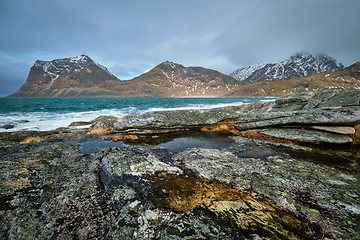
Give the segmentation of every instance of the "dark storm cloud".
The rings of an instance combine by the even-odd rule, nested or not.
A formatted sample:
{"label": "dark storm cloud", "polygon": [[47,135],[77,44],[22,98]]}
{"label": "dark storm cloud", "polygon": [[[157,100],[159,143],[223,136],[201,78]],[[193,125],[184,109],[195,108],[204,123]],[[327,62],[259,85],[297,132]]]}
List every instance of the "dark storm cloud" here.
{"label": "dark storm cloud", "polygon": [[220,52],[226,53],[231,61],[246,64],[252,64],[261,61],[273,61],[279,58],[283,58],[297,51],[305,50],[315,53],[326,53],[336,58],[341,61],[346,65],[359,61],[360,19],[358,11],[360,8],[360,1],[305,1],[264,1],[258,4],[253,11],[239,17],[237,21],[230,26],[217,40],[217,45]]}
{"label": "dark storm cloud", "polygon": [[[225,73],[230,73],[237,68],[264,61],[274,61],[285,58],[297,51],[306,50],[314,53],[321,52],[327,53],[347,65],[359,61],[360,18],[357,12],[360,7],[360,0],[252,0],[225,0],[221,1],[205,0],[164,1],[160,0],[147,1],[143,0],[122,1],[108,0],[101,1],[91,0],[60,1],[56,0],[13,0],[0,2],[0,83],[10,89],[8,95],[17,90],[25,81],[30,67],[37,59],[48,60],[86,54],[107,67],[113,73],[122,79],[129,79],[146,71],[166,60],[177,62],[187,66],[202,66],[215,69]],[[9,79],[14,87],[10,88]]]}

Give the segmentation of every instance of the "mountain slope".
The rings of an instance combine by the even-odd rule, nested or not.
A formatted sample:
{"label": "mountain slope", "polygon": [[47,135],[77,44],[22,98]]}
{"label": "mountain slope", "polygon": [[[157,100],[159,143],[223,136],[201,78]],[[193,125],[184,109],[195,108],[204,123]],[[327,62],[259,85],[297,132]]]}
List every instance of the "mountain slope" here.
{"label": "mountain slope", "polygon": [[18,91],[7,97],[167,97],[222,96],[236,89],[238,82],[233,78],[223,74],[217,71],[200,67],[185,67],[179,64],[167,61],[160,64],[149,71],[131,80],[125,81],[121,81],[113,75],[105,68],[87,56],[81,54],[81,56],[50,61],[37,61],[31,69],[26,82]]}
{"label": "mountain slope", "polygon": [[119,79],[109,72],[106,68],[85,55],[80,56],[49,61],[43,61],[37,60],[30,70],[26,83],[16,92],[8,97],[85,97],[88,95],[92,95],[101,94],[119,81]]}
{"label": "mountain slope", "polygon": [[160,64],[149,71],[131,80],[133,85],[137,85],[139,90],[136,94],[154,94],[169,97],[183,97],[206,96],[221,96],[235,89],[236,87],[237,81],[233,78],[223,74],[217,71],[200,67],[187,67],[171,62],[167,61]]}
{"label": "mountain slope", "polygon": [[306,76],[310,74],[322,72],[333,71],[340,71],[344,70],[344,66],[340,63],[326,54],[322,54],[314,55],[307,53],[303,52],[299,52],[294,54],[287,59],[276,63],[260,64],[251,66],[244,68],[238,69],[229,75],[236,79],[247,83],[262,82],[268,82],[280,80],[285,79],[290,79],[301,78]]}
{"label": "mountain slope", "polygon": [[261,82],[247,83],[236,90],[226,95],[226,96],[230,97],[243,96],[272,96],[277,97],[282,96],[295,91],[305,91],[309,90],[317,92],[325,88],[356,88],[360,89],[360,62],[358,62],[348,67],[343,71],[337,71],[318,73],[312,74],[302,78],[293,79],[287,80],[283,80],[268,82]]}

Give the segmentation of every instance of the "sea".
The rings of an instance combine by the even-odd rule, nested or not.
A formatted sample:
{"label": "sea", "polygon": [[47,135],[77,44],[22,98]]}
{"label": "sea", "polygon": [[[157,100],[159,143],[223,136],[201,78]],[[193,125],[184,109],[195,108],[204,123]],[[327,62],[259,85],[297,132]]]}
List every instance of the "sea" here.
{"label": "sea", "polygon": [[43,131],[54,130],[60,127],[67,127],[70,123],[78,121],[90,121],[100,116],[110,116],[119,117],[132,114],[140,114],[151,111],[156,111],[190,109],[204,109],[221,108],[229,106],[236,106],[249,103],[274,101],[275,98],[244,97],[240,98],[0,98],[0,132],[7,132],[31,130],[38,131]]}

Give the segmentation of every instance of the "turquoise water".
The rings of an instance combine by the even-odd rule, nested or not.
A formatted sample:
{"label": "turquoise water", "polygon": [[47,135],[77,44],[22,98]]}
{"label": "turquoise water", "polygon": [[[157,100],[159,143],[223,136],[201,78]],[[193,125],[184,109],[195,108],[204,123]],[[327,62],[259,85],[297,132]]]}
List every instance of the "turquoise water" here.
{"label": "turquoise water", "polygon": [[[37,130],[52,130],[61,127],[67,127],[71,122],[78,121],[90,121],[99,116],[113,116],[118,117],[131,114],[140,114],[149,111],[174,110],[181,109],[205,109],[241,105],[247,103],[256,102],[273,101],[275,98],[47,98],[43,99],[37,98],[0,98],[0,131]],[[3,127],[7,125],[14,126],[9,129]]]}

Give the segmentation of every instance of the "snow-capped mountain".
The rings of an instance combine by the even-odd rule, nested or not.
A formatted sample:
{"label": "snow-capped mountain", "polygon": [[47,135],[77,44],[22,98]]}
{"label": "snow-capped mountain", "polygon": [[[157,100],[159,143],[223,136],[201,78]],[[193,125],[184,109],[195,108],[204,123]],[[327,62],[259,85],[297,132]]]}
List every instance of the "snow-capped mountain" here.
{"label": "snow-capped mountain", "polygon": [[84,90],[90,90],[91,88],[90,94],[96,92],[100,89],[107,88],[111,82],[118,81],[119,79],[108,71],[108,69],[85,55],[80,56],[61,59],[57,59],[50,61],[45,61],[37,60],[30,70],[26,83],[15,93],[10,96],[16,97],[71,97],[76,96],[81,92],[85,93]]}
{"label": "snow-capped mountain", "polygon": [[152,69],[128,82],[134,86],[138,85],[136,92],[139,94],[158,95],[170,97],[201,96],[221,96],[235,89],[238,82],[233,78],[214,70],[208,69],[201,67],[184,67],[183,65],[175,63],[169,61],[165,61]]}
{"label": "snow-capped mountain", "polygon": [[44,73],[45,73],[50,75],[52,79],[56,79],[57,78],[61,75],[71,73],[69,72],[74,71],[78,72],[84,69],[85,68],[90,68],[94,67],[91,65],[94,65],[98,67],[108,74],[113,78],[117,78],[115,76],[108,71],[106,67],[105,67],[93,60],[89,57],[83,54],[79,56],[61,59],[57,59],[50,61],[45,61],[37,60],[34,65],[36,67],[44,69]]}
{"label": "snow-capped mountain", "polygon": [[229,75],[240,81],[250,83],[254,82],[275,81],[285,79],[290,79],[301,78],[306,76],[310,74],[322,72],[333,71],[340,71],[344,70],[344,66],[333,58],[325,54],[312,55],[312,54],[304,52],[297,52],[291,56],[287,59],[279,62],[273,63],[264,64],[260,64],[238,69]]}
{"label": "snow-capped mountain", "polygon": [[325,54],[315,55],[299,52],[285,60],[275,63],[259,64],[240,69],[228,76],[217,71],[200,67],[188,67],[168,61],[162,63],[145,73],[128,81],[121,81],[108,71],[105,67],[94,61],[86,55],[49,61],[43,61],[37,60],[31,68],[26,82],[19,90],[7,97],[135,97],[220,97],[227,96],[232,97],[237,96],[281,96],[292,91],[305,90],[317,91],[322,88],[341,87],[347,88],[352,87],[360,88],[359,62],[345,69],[343,65]]}
{"label": "snow-capped mountain", "polygon": [[265,67],[266,64],[262,63],[258,63],[260,64],[253,65],[246,67],[245,67],[238,69],[229,75],[232,77],[240,81],[242,81],[249,77],[251,74],[257,70],[262,68]]}
{"label": "snow-capped mountain", "polygon": [[217,71],[200,67],[184,67],[183,65],[167,61],[163,62],[147,72],[133,79],[125,81],[121,81],[113,75],[104,67],[97,63],[87,56],[82,55],[77,57],[58,59],[51,61],[43,61],[37,60],[31,69],[26,83],[16,92],[8,97],[172,97],[205,96],[222,96],[234,90],[239,82],[233,78]]}

